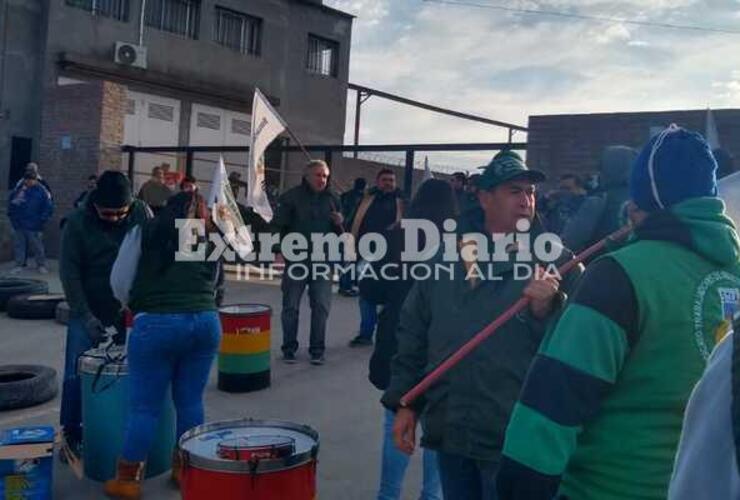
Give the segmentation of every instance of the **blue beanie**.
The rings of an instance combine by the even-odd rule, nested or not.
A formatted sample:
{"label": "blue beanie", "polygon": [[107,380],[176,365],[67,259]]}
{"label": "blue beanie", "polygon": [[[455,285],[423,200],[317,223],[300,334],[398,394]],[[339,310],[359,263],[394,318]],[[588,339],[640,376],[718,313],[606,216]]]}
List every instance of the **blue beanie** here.
{"label": "blue beanie", "polygon": [[630,183],[631,198],[639,208],[649,212],[669,207],[690,198],[710,196],[717,196],[716,174],[717,164],[708,145],[702,136],[672,124],[651,140],[643,149],[633,165]]}

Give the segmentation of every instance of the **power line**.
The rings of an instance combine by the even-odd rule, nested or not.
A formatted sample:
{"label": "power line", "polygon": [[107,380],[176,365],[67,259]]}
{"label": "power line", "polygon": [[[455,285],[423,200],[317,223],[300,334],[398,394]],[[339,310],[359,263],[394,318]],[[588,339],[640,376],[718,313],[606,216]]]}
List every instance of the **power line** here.
{"label": "power line", "polygon": [[478,2],[456,0],[422,0],[426,2],[431,3],[459,6],[472,7],[484,9],[496,10],[529,15],[543,15],[594,21],[613,23],[618,23],[648,27],[654,27],[670,29],[686,30],[739,35],[740,30],[734,30],[718,28],[655,22],[634,20],[614,17],[580,14],[546,10],[508,7],[500,5],[476,3]]}

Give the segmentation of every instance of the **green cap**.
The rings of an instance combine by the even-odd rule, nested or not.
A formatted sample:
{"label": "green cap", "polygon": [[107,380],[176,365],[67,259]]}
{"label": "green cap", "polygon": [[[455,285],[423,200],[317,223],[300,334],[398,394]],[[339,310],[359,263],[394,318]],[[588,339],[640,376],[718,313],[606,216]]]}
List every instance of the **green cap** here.
{"label": "green cap", "polygon": [[476,184],[480,188],[486,190],[490,190],[503,183],[512,180],[520,178],[526,179],[534,183],[543,182],[546,178],[545,174],[541,171],[529,169],[521,158],[516,152],[509,150],[505,150],[498,153],[484,169]]}

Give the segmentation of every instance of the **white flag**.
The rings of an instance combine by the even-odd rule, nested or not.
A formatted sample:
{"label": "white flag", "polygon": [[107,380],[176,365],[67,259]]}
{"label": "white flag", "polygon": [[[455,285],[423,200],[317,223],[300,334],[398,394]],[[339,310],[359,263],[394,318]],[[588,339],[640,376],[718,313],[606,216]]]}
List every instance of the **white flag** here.
{"label": "white flag", "polygon": [[282,119],[259,90],[255,89],[252,112],[251,138],[248,169],[248,180],[246,204],[250,207],[266,221],[271,222],[273,215],[272,209],[264,189],[265,172],[264,153],[269,144],[287,128]]}
{"label": "white flag", "polygon": [[720,148],[718,132],[715,120],[712,111],[708,107],[706,116],[705,133],[705,138],[711,150],[713,151]]}
{"label": "white flag", "polygon": [[434,179],[433,173],[431,171],[429,167],[428,157],[426,156],[425,155],[424,167],[424,171],[423,178],[422,182],[423,182],[430,179]]}
{"label": "white flag", "polygon": [[211,210],[212,218],[215,225],[220,229],[224,236],[224,240],[244,259],[253,251],[254,247],[252,238],[249,229],[245,226],[231,188],[225,166],[223,155],[219,160],[219,165],[215,171],[211,188],[208,199],[208,205]]}

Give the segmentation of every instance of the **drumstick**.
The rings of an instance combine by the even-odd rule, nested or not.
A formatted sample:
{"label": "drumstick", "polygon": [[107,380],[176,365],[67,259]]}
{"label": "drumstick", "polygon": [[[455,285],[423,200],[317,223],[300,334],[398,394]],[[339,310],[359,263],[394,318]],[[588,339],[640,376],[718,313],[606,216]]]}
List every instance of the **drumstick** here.
{"label": "drumstick", "polygon": [[[500,328],[505,323],[528,306],[529,298],[521,297],[503,313],[464,344],[454,353],[428,374],[412,389],[402,396],[399,404],[403,407],[407,407],[434,384],[441,376],[458,363]],[[558,272],[562,276],[568,273],[579,264],[604,248],[608,241],[618,241],[627,236],[632,230],[632,226],[625,226],[585,250],[580,254],[558,268]]]}

